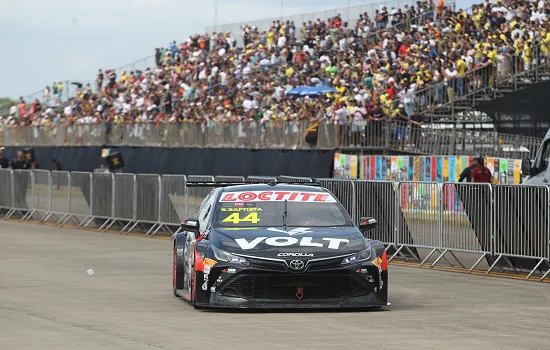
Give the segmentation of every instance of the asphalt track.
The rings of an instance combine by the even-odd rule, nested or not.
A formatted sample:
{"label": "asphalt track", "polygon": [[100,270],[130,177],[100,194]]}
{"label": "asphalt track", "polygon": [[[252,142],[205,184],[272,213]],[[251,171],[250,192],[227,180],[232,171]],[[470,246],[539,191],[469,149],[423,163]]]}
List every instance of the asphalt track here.
{"label": "asphalt track", "polygon": [[[216,312],[195,310],[171,293],[171,241],[0,221],[0,349],[221,349],[432,349],[548,349],[550,339],[547,327],[550,322],[550,284],[540,283],[390,265],[390,306],[387,311],[369,312]],[[91,277],[85,272],[90,268],[96,271]]]}

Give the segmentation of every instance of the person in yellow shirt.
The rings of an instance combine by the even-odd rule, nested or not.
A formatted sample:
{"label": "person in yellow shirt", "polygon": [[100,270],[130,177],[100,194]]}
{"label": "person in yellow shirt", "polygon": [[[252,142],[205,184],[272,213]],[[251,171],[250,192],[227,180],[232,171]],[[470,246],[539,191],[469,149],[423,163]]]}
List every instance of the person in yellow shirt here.
{"label": "person in yellow shirt", "polygon": [[524,70],[527,71],[530,69],[531,57],[531,49],[530,44],[532,44],[532,40],[530,38],[528,41],[524,43],[523,52],[523,58],[524,66]]}
{"label": "person in yellow shirt", "polygon": [[466,72],[468,71],[468,67],[465,61],[463,56],[456,62],[457,76],[458,74],[457,81],[457,87],[459,96],[463,96],[465,93],[465,84]]}
{"label": "person in yellow shirt", "polygon": [[547,33],[543,32],[541,34],[541,52],[544,56],[548,56],[548,54],[550,50],[550,32]]}
{"label": "person in yellow shirt", "polygon": [[270,31],[267,35],[266,42],[269,51],[270,50],[271,50],[273,46],[274,38],[274,33]]}
{"label": "person in yellow shirt", "polygon": [[335,88],[338,92],[339,93],[335,94],[334,95],[335,100],[338,100],[343,97],[346,91],[346,87],[340,82],[339,81],[337,85]]}

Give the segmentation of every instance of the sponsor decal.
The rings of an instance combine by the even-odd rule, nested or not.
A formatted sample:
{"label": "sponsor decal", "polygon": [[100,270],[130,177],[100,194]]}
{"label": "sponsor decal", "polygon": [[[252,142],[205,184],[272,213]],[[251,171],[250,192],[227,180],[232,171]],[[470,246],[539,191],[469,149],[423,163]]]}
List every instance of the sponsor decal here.
{"label": "sponsor decal", "polygon": [[361,223],[361,225],[365,225],[372,224],[376,223],[376,220],[372,218],[371,219],[365,220]]}
{"label": "sponsor decal", "polygon": [[203,272],[205,273],[205,277],[207,277],[207,274],[209,274],[211,270],[211,266],[205,265],[203,268]]}
{"label": "sponsor decal", "polygon": [[190,221],[182,221],[181,225],[186,225],[196,227],[198,226],[198,222],[193,220],[188,220]]}
{"label": "sponsor decal", "polygon": [[257,212],[253,212],[245,216],[241,217],[239,212],[234,212],[226,217],[221,221],[224,223],[228,223],[239,224],[242,222],[248,222],[254,224],[258,224],[260,221],[259,217]]}
{"label": "sponsor decal", "polygon": [[283,200],[298,202],[329,203],[333,203],[337,201],[329,193],[323,192],[290,191],[248,191],[246,192],[231,192],[223,193],[219,201],[223,203],[230,202],[247,202],[270,201],[268,202],[277,201],[285,201]]}
{"label": "sponsor decal", "polygon": [[236,272],[236,269],[232,268],[229,268],[227,271],[227,273],[231,273],[232,274]]}
{"label": "sponsor decal", "polygon": [[210,292],[214,293],[216,290],[216,288],[215,287],[211,287]]}
{"label": "sponsor decal", "polygon": [[339,249],[341,243],[349,243],[349,239],[329,238],[317,238],[317,242],[312,242],[313,237],[303,237],[300,239],[293,237],[257,237],[250,241],[245,238],[241,238],[235,239],[235,242],[244,250],[252,249],[262,242],[270,246],[278,247],[291,246],[296,245],[310,247],[325,247],[329,249]]}
{"label": "sponsor decal", "polygon": [[284,253],[278,253],[277,257],[312,257],[315,255],[312,253],[294,253],[286,252]]}
{"label": "sponsor decal", "polygon": [[203,263],[206,268],[206,266],[213,267],[217,262],[214,260],[209,258],[205,258]]}
{"label": "sponsor decal", "polygon": [[380,268],[382,263],[382,259],[379,257],[378,257],[372,261],[373,264]]}
{"label": "sponsor decal", "polygon": [[313,233],[310,228],[295,228],[291,230],[283,230],[275,228],[269,228],[266,230],[277,232],[285,233],[291,236],[305,233]]}
{"label": "sponsor decal", "polygon": [[223,212],[250,212],[263,211],[262,208],[252,207],[244,207],[240,208],[228,207],[222,207],[221,210]]}
{"label": "sponsor decal", "polygon": [[217,281],[218,283],[222,283],[223,281],[221,277],[222,276],[218,277]]}
{"label": "sponsor decal", "polygon": [[182,247],[178,247],[176,252],[177,254],[177,256],[181,257],[183,254],[184,248]]}

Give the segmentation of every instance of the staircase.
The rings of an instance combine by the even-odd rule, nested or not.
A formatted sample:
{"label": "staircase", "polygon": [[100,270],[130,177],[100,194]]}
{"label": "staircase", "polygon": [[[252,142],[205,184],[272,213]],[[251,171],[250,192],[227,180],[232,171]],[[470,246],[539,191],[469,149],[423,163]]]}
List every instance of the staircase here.
{"label": "staircase", "polygon": [[501,67],[482,67],[470,72],[464,83],[464,94],[459,94],[460,84],[458,78],[445,83],[441,83],[416,92],[415,97],[415,108],[425,119],[434,122],[453,122],[484,123],[491,122],[491,119],[476,111],[476,106],[483,102],[504,97],[508,94],[539,82],[550,80],[550,56],[545,57],[537,51],[533,50],[535,59],[528,70],[524,69],[522,58],[513,56],[509,63],[511,69],[506,74],[502,74]]}

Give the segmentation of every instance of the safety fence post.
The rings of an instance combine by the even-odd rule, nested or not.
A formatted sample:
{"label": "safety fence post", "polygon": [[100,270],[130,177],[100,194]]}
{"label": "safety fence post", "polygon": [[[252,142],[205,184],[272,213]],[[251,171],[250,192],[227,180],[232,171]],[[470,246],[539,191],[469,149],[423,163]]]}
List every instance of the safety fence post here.
{"label": "safety fence post", "polygon": [[26,219],[32,219],[36,213],[39,215],[38,219],[39,223],[44,223],[51,215],[51,194],[52,184],[50,171],[44,170],[36,169],[31,171],[33,194],[33,209]]}
{"label": "safety fence post", "polygon": [[443,251],[432,265],[434,266],[449,252],[462,268],[466,268],[463,262],[467,262],[471,254],[481,255],[474,263],[468,261],[470,274],[485,258],[489,261],[492,251],[493,224],[494,220],[492,200],[492,189],[490,184],[478,183],[443,183],[442,188],[442,215],[441,219],[442,229],[442,247]]}
{"label": "safety fence post", "polygon": [[[425,264],[435,252],[441,250],[440,233],[441,188],[438,182],[420,182],[404,181],[397,184],[396,199],[396,224],[397,228],[396,241],[397,250],[389,260],[392,260],[399,255],[407,261],[409,257],[420,262],[421,266]],[[429,249],[430,251],[424,259],[421,258],[417,248]],[[403,250],[410,255],[407,256],[402,252]]]}
{"label": "safety fence post", "polygon": [[58,226],[70,213],[71,191],[71,174],[67,171],[52,171],[51,174],[50,190],[51,202],[50,212],[48,218],[43,221],[47,221],[50,217],[60,217],[54,222]]}
{"label": "safety fence post", "polygon": [[501,259],[505,260],[507,266],[499,266],[504,272],[508,271],[528,273],[526,278],[530,278],[537,270],[543,275],[541,280],[548,276],[548,271],[544,272],[544,266],[550,271],[549,258],[549,234],[550,226],[548,217],[550,216],[550,190],[548,186],[540,186],[501,184],[493,187],[494,193],[495,213],[498,218],[495,222],[494,245],[494,254],[496,258],[486,274],[490,273]]}
{"label": "safety fence post", "polygon": [[160,216],[159,225],[153,233],[153,235],[157,234],[159,230],[163,230],[167,233],[171,233],[169,227],[177,226],[179,230],[180,222],[185,219],[187,214],[186,203],[186,175],[162,175],[161,178]]}
{"label": "safety fence post", "polygon": [[1,190],[0,199],[0,214],[5,218],[9,218],[13,212],[15,206],[14,203],[14,197],[13,174],[13,170],[9,169],[0,169],[0,192]]}

